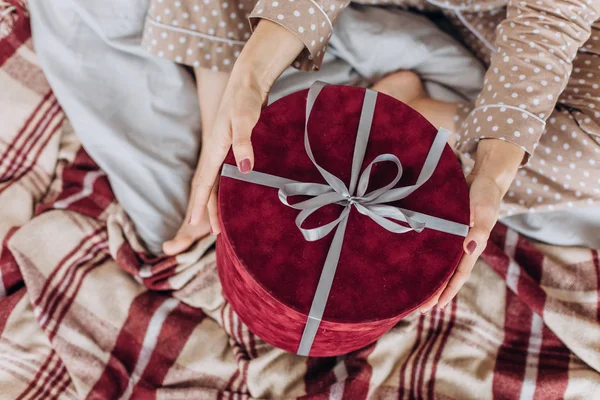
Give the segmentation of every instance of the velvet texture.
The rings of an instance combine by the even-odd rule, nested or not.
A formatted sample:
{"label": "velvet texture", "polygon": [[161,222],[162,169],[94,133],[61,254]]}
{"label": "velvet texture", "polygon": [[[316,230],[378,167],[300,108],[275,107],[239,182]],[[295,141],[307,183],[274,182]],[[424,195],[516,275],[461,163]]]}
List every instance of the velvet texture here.
{"label": "velvet texture", "polygon": [[[219,207],[222,231],[217,244],[218,266],[225,296],[242,319],[252,331],[269,343],[291,352],[296,352],[333,234],[315,242],[307,242],[294,224],[298,212],[279,202],[276,189],[227,178],[220,178]],[[344,354],[373,342],[403,317],[428,299],[453,273],[462,254],[462,237],[426,229],[420,233],[393,234],[352,208],[336,274],[323,319],[310,354],[315,357]],[[300,181],[326,183],[305,153],[303,141],[305,111],[307,90],[287,96],[264,109],[252,137],[256,156],[254,170]],[[341,86],[327,86],[321,93],[314,106],[309,123],[309,137],[314,155],[319,164],[348,184],[356,135],[365,89]],[[380,154],[391,153],[397,155],[405,169],[398,186],[406,186],[415,182],[437,131],[426,119],[405,104],[379,93],[363,168]],[[459,164],[451,149],[447,146],[435,172],[429,181],[406,199],[390,204],[465,224],[469,222],[468,189]],[[380,163],[373,168],[369,190],[380,187],[392,180],[396,173],[390,163]],[[342,207],[331,205],[314,214],[303,226],[312,227],[326,223],[338,217]],[[225,162],[234,165],[235,161],[231,153]]]}

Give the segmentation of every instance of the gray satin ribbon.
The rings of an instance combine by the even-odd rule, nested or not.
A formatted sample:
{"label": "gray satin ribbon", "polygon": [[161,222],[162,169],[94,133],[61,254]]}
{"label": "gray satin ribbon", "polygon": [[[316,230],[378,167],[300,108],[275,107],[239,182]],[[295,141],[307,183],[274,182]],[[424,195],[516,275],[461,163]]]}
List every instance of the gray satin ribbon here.
{"label": "gray satin ribbon", "polygon": [[[326,84],[322,82],[316,82],[310,88],[307,99],[304,138],[305,149],[308,156],[328,184],[301,182],[255,171],[245,174],[240,173],[237,167],[225,163],[222,170],[222,176],[279,189],[279,199],[285,205],[300,211],[295,221],[296,225],[307,241],[316,241],[326,236],[335,229],[334,236],[327,255],[297,352],[298,355],[308,356],[322,318],[333,281],[341,252],[350,209],[354,206],[358,212],[370,218],[383,228],[393,233],[420,232],[426,228],[461,236],[467,236],[469,226],[409,210],[383,204],[400,200],[407,197],[425,183],[433,174],[445,147],[449,132],[443,129],[439,130],[429,151],[424,164],[415,184],[409,186],[393,188],[402,178],[403,169],[400,161],[394,154],[380,154],[360,173],[369,138],[376,102],[377,92],[366,89],[354,151],[350,183],[349,188],[337,177],[320,166],[315,159],[310,146],[308,132],[308,121],[315,102],[319,94]],[[396,177],[387,185],[367,193],[371,171],[375,163],[390,162],[396,165],[397,171]],[[336,220],[315,228],[308,229],[302,227],[303,222],[312,214],[321,208],[336,203],[344,208]],[[289,196],[311,196],[312,198],[291,205],[288,201]],[[406,226],[393,221],[404,222]]]}

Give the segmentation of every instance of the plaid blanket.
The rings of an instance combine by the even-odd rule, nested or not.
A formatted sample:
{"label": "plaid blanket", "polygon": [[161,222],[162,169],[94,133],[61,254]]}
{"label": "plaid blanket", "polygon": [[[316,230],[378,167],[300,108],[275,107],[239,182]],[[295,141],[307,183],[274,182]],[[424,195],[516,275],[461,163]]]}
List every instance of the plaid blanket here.
{"label": "plaid blanket", "polygon": [[494,397],[512,399],[600,398],[600,262],[597,250],[555,247],[533,243],[498,224],[487,249],[459,296],[445,309],[409,315],[375,344],[340,358],[302,358],[268,346],[248,330],[223,298],[216,272],[213,239],[207,238],[179,257],[155,258],[148,256],[134,234],[133,226],[114,198],[107,179],[81,147],[34,59],[26,12],[14,1],[8,28],[0,43],[0,275],[0,397],[4,399],[239,399],[262,398],[357,399],[436,398],[485,399]]}

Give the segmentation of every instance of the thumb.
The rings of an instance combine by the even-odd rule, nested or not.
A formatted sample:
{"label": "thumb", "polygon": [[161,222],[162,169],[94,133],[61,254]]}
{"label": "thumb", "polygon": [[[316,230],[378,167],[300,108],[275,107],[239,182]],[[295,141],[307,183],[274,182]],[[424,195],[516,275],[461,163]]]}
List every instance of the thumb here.
{"label": "thumb", "polygon": [[471,206],[471,224],[472,226],[463,243],[463,248],[466,254],[479,256],[484,251],[491,232],[497,220],[497,208],[491,204],[476,204]]}
{"label": "thumb", "polygon": [[260,110],[257,111],[259,112],[254,115],[249,113],[235,118],[232,120],[233,152],[240,172],[247,173],[252,170],[254,163],[254,154],[251,139],[252,131],[258,120]]}

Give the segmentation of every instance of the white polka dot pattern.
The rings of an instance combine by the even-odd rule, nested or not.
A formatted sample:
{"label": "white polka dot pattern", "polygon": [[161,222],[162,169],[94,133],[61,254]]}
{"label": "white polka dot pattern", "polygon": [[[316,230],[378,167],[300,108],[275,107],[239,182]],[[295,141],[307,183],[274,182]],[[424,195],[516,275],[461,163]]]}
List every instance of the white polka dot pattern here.
{"label": "white polka dot pattern", "polygon": [[260,19],[268,19],[285,27],[296,35],[304,43],[305,48],[292,65],[296,68],[303,70],[310,71],[318,69],[324,56],[327,44],[332,32],[332,25],[340,12],[348,5],[349,0],[320,0],[316,1],[308,0],[259,0],[250,15],[251,28],[255,28]]}
{"label": "white polka dot pattern", "polygon": [[[501,207],[500,215],[504,216],[527,212],[540,212],[581,207],[600,204],[600,118],[595,109],[600,106],[600,91],[594,90],[593,82],[588,81],[581,83],[582,78],[600,71],[600,59],[586,52],[579,52],[573,62],[573,72],[566,88],[558,99],[559,107],[552,111],[529,163],[522,167],[517,178],[505,197]],[[467,118],[475,105],[469,104],[460,104],[455,119],[463,124],[455,136],[462,143],[460,157],[466,174],[470,173],[473,166],[473,162],[476,138],[471,141],[463,139],[468,126]],[[475,129],[482,133],[482,124],[491,124],[498,117],[512,127],[517,119],[513,117],[506,118],[506,112],[499,111],[489,123],[485,117],[482,123],[480,118],[471,120],[478,125]],[[592,35],[586,44],[596,41],[592,38],[600,33],[600,23],[593,27]],[[598,41],[594,51],[600,51],[600,45]],[[593,108],[588,107],[590,103],[596,103]],[[503,140],[510,140],[506,134]],[[475,113],[482,112],[481,107]],[[526,133],[520,131],[521,137]],[[486,21],[484,16],[480,21]]]}
{"label": "white polka dot pattern", "polygon": [[150,7],[142,41],[142,46],[147,50],[160,57],[191,66],[223,71],[230,71],[251,33],[247,10],[252,8],[254,2],[211,0],[153,0]]}
{"label": "white polka dot pattern", "polygon": [[[465,134],[462,138],[462,148],[466,150],[482,138],[495,138],[510,141],[522,147],[527,153],[526,161],[534,153],[545,126],[545,121],[550,115],[567,83],[573,59],[590,34],[592,23],[597,19],[600,9],[600,1],[587,5],[584,1],[575,5],[568,2],[552,1],[553,7],[541,7],[550,0],[522,0],[508,3],[506,16],[496,28],[489,68],[485,76],[484,89],[475,102],[476,107],[465,123]],[[491,31],[484,23],[485,13],[478,17],[475,29]],[[493,115],[494,121],[489,120],[485,113]],[[579,17],[581,22],[574,22]]]}

